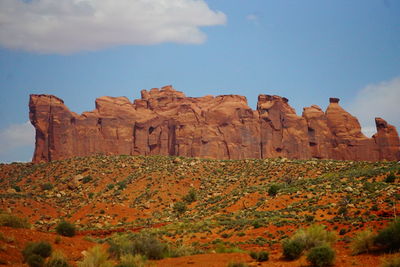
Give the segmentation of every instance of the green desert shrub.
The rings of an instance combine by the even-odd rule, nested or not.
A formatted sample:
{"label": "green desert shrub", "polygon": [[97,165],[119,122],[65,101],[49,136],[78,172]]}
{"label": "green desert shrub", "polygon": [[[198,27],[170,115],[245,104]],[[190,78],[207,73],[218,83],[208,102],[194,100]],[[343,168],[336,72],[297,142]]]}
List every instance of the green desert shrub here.
{"label": "green desert shrub", "polygon": [[348,210],[347,206],[340,206],[340,207],[337,212],[338,215],[347,216],[348,212]]}
{"label": "green desert shrub", "polygon": [[374,243],[375,235],[371,230],[364,230],[364,231],[357,233],[357,234],[352,241],[351,245],[351,249],[353,254],[356,255],[363,253],[367,253],[371,251],[373,247]]}
{"label": "green desert shrub", "polygon": [[55,244],[60,244],[62,240],[60,236],[56,236],[56,237],[54,241]]}
{"label": "green desert shrub", "polygon": [[246,251],[244,251],[238,247],[234,246],[228,246],[222,243],[218,243],[216,247],[215,248],[215,252],[218,253],[243,253]]}
{"label": "green desert shrub", "polygon": [[130,254],[128,254],[121,256],[121,260],[120,258],[121,263],[115,266],[118,267],[145,267],[147,262],[147,258],[139,254],[134,255]]}
{"label": "green desert shrub", "polygon": [[194,247],[181,244],[182,245],[174,246],[169,246],[168,253],[168,257],[180,257],[192,255],[199,254],[203,253],[203,251],[196,249]]}
{"label": "green desert shrub", "polygon": [[311,223],[309,222],[313,222],[315,220],[315,216],[311,215],[306,215],[305,217],[305,221]]}
{"label": "green desert shrub", "polygon": [[389,173],[385,178],[384,182],[385,181],[387,183],[394,183],[396,179],[396,177],[394,173]]}
{"label": "green desert shrub", "polygon": [[298,240],[303,244],[305,249],[307,250],[314,247],[324,245],[322,244],[330,243],[334,242],[336,240],[336,236],[335,233],[325,230],[325,226],[316,224],[305,229],[301,229],[297,231],[291,239],[294,240]]}
{"label": "green desert shrub", "polygon": [[384,267],[400,267],[400,257],[394,257],[396,258],[383,259],[382,264],[381,266]]}
{"label": "green desert shrub", "polygon": [[168,249],[167,245],[161,242],[161,241],[154,237],[149,235],[139,235],[133,240],[132,245],[132,250],[133,254],[140,254],[145,256],[149,259],[153,259],[155,260],[164,258],[166,254]]}
{"label": "green desert shrub", "polygon": [[279,190],[279,185],[274,184],[270,186],[268,190],[268,194],[271,196],[276,196]]}
{"label": "green desert shrub", "polygon": [[120,181],[119,183],[118,181],[116,185],[118,186],[118,190],[124,190],[127,186],[126,181]]}
{"label": "green desert shrub", "polygon": [[112,256],[116,258],[120,258],[125,255],[141,255],[149,259],[161,259],[167,257],[178,257],[192,255],[197,254],[201,254],[203,251],[195,249],[193,247],[180,244],[175,245],[171,244],[167,244],[163,243],[153,235],[145,233],[138,234],[130,235],[125,234],[121,235],[115,235],[107,241],[109,245],[108,251]]}
{"label": "green desert shrub", "polygon": [[313,266],[322,267],[326,266],[330,266],[333,264],[335,257],[335,253],[333,249],[329,246],[328,245],[325,245],[316,247],[310,249],[307,255],[307,261]]}
{"label": "green desert shrub", "polygon": [[153,236],[148,234],[135,234],[137,235],[129,236],[124,235],[120,236],[115,236],[110,240],[108,241],[109,247],[109,252],[117,258],[127,254],[135,255],[138,254],[142,255],[150,259],[155,259],[155,260],[164,258],[168,253],[168,246]]}
{"label": "green desert shrub", "polygon": [[11,214],[3,213],[1,214],[0,215],[0,226],[6,226],[14,228],[30,228],[31,226],[25,218],[20,218]]}
{"label": "green desert shrub", "polygon": [[283,245],[283,253],[285,258],[289,260],[293,260],[298,258],[302,255],[303,251],[308,250],[312,248],[320,246],[334,242],[336,239],[336,235],[332,232],[325,230],[325,226],[321,225],[313,225],[305,229],[301,229],[296,232],[291,238],[284,241],[282,245]]}
{"label": "green desert shrub", "polygon": [[83,261],[78,262],[77,265],[79,267],[112,267],[113,263],[109,260],[109,255],[106,250],[105,250],[99,245],[93,247],[84,253],[84,257]]}
{"label": "green desert shrub", "polygon": [[383,249],[387,250],[392,252],[397,251],[400,249],[400,219],[398,219],[391,223],[385,228],[378,232],[377,236],[375,238],[374,243]]}
{"label": "green desert shrub", "polygon": [[257,252],[253,251],[248,254],[255,260],[259,262],[261,262],[268,261],[269,259],[269,253],[266,251],[261,251]]}
{"label": "green desert shrub", "polygon": [[188,193],[188,194],[183,197],[183,200],[188,203],[191,203],[196,201],[197,199],[197,194],[195,189],[193,188],[191,188]]}
{"label": "green desert shrub", "polygon": [[113,257],[120,258],[122,255],[133,254],[132,247],[131,243],[132,243],[128,235],[113,235],[112,238],[107,241],[109,245],[108,251]]}
{"label": "green desert shrub", "polygon": [[12,188],[17,192],[21,192],[21,190],[20,186],[16,185],[12,186]]}
{"label": "green desert shrub", "polygon": [[26,263],[31,267],[40,267],[44,266],[45,259],[39,255],[33,254],[26,259]]}
{"label": "green desert shrub", "polygon": [[82,182],[86,184],[87,183],[88,183],[94,179],[89,175],[90,176],[85,176],[82,180]]}
{"label": "green desert shrub", "polygon": [[174,212],[178,213],[179,214],[184,214],[182,213],[186,212],[187,208],[186,204],[183,202],[176,202],[173,207]]}
{"label": "green desert shrub", "polygon": [[24,260],[29,266],[34,267],[39,267],[44,266],[45,260],[47,258],[51,255],[52,251],[52,249],[51,245],[47,242],[42,241],[40,242],[28,243],[22,252]]}
{"label": "green desert shrub", "polygon": [[70,266],[67,261],[65,257],[61,252],[57,251],[53,251],[53,252],[48,260],[45,265],[45,267],[68,267]]}
{"label": "green desert shrub", "polygon": [[112,190],[115,186],[114,184],[108,184],[107,187],[108,190]]}
{"label": "green desert shrub", "polygon": [[230,262],[228,265],[228,267],[248,267],[248,264],[247,264],[243,262]]}
{"label": "green desert shrub", "polygon": [[39,241],[41,242],[37,242],[29,243],[27,244],[22,252],[24,258],[27,262],[27,260],[31,255],[37,255],[43,258],[46,258],[50,256],[52,252],[52,247],[50,243],[43,241]]}
{"label": "green desert shrub", "polygon": [[70,237],[75,236],[76,230],[75,225],[71,223],[65,221],[61,221],[56,227],[56,232],[60,235]]}
{"label": "green desert shrub", "polygon": [[53,189],[54,185],[53,187],[53,184],[49,183],[45,183],[41,185],[42,190],[49,190]]}
{"label": "green desert shrub", "polygon": [[294,260],[299,258],[302,254],[305,248],[304,244],[299,240],[295,240],[285,240],[282,245],[283,247],[283,254],[285,259],[290,260]]}

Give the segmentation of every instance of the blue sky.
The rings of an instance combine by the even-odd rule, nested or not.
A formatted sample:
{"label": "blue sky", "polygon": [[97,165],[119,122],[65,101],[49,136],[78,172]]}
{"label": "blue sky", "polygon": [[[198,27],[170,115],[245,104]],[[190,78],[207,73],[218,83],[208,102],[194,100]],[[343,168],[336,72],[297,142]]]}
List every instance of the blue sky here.
{"label": "blue sky", "polygon": [[104,95],[140,98],[140,90],[172,84],[177,89],[189,96],[232,94],[245,95],[251,107],[255,108],[258,94],[275,94],[287,97],[300,116],[303,107],[317,104],[326,109],[329,97],[339,97],[343,107],[359,118],[366,133],[374,132],[374,116],[381,116],[396,127],[400,127],[399,107],[400,97],[400,0],[309,0],[305,1],[285,0],[103,0],[1,0],[0,5],[0,162],[27,161],[32,157],[34,143],[32,127],[27,123],[29,94],[36,93],[54,94],[63,99],[70,109],[78,113],[94,109],[94,99]]}

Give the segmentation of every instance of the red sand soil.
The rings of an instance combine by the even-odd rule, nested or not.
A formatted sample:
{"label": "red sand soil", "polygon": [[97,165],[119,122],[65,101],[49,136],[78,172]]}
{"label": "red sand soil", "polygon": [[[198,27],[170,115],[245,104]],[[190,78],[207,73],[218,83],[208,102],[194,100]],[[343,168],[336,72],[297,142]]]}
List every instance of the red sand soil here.
{"label": "red sand soil", "polygon": [[[18,229],[6,227],[0,227],[0,231],[7,240],[5,241],[0,241],[0,258],[6,262],[10,266],[24,266],[21,252],[28,242],[48,241],[52,245],[53,249],[61,251],[67,258],[70,263],[73,263],[82,258],[82,251],[83,251],[95,245],[94,243],[83,239],[83,236],[67,237],[61,237],[53,233],[45,233],[29,229]],[[61,240],[56,244],[56,238]]]}

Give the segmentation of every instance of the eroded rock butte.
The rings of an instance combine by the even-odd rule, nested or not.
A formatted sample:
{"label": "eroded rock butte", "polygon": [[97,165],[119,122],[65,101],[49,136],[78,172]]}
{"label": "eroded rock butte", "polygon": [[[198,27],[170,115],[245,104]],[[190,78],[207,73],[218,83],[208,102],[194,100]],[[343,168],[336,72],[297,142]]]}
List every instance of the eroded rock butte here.
{"label": "eroded rock butte", "polygon": [[288,103],[288,99],[279,96],[259,95],[258,99],[257,110],[252,110],[248,105],[245,97],[237,95],[228,95],[196,97],[187,97],[181,92],[174,90],[171,85],[159,89],[141,90],[141,99],[136,99],[132,104],[127,97],[101,97],[96,100],[96,107],[94,111],[77,114],[69,110],[60,98],[50,95],[31,95],[29,104],[30,112],[30,119],[36,130],[36,144],[32,162],[45,162],[79,156],[98,154],[155,155],[170,155],[207,158],[226,159],[261,158],[283,157],[295,159],[317,158],[321,159],[360,160],[376,161],[381,160],[400,160],[400,141],[396,128],[380,118],[375,118],[377,133],[370,139],[362,133],[358,120],[341,107],[337,98],[330,98],[330,104],[325,112],[316,105],[304,108],[302,116],[298,116],[295,111]]}

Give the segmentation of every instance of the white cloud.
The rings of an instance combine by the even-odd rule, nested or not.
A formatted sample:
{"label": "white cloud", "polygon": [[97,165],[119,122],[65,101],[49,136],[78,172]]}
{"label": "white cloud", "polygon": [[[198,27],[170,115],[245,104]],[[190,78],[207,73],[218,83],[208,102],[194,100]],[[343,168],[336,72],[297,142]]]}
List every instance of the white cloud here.
{"label": "white cloud", "polygon": [[211,10],[203,0],[34,0],[30,1],[14,0],[0,0],[0,44],[6,48],[17,49],[46,53],[70,53],[85,50],[95,50],[118,45],[144,45],[168,42],[195,44],[203,43],[207,37],[198,27],[206,26],[221,25],[226,23],[226,17],[224,13]]}
{"label": "white cloud", "polygon": [[35,132],[34,128],[29,121],[22,124],[14,124],[4,129],[0,130],[0,140],[1,154],[4,154],[11,150],[16,148],[29,146],[34,147],[35,141]]}
{"label": "white cloud", "polygon": [[374,117],[380,117],[386,120],[390,124],[396,126],[397,130],[400,131],[400,77],[397,77],[389,81],[386,81],[376,84],[369,85],[359,91],[353,103],[349,103],[349,111],[359,119],[365,134],[369,136],[376,132]]}

